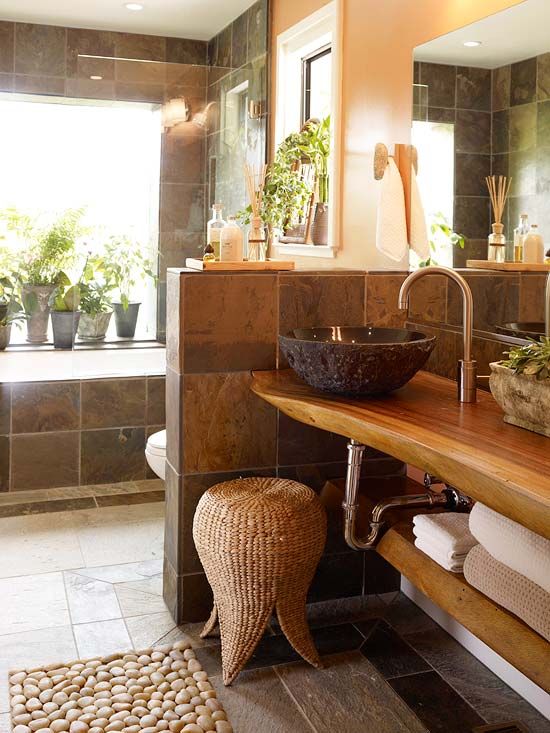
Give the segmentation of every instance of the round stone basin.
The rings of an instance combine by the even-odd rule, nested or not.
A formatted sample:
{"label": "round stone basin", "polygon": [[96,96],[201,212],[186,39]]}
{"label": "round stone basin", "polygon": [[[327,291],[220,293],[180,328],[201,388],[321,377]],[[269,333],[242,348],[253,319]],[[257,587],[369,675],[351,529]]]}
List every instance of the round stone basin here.
{"label": "round stone basin", "polygon": [[545,324],[540,322],[513,322],[496,326],[496,332],[502,334],[527,339],[529,338],[537,340],[545,334]]}
{"label": "round stone basin", "polygon": [[331,327],[297,329],[284,336],[279,337],[281,348],[293,370],[309,385],[327,392],[357,396],[374,396],[386,394],[402,387],[423,367],[435,345],[436,339],[415,331],[369,327]]}

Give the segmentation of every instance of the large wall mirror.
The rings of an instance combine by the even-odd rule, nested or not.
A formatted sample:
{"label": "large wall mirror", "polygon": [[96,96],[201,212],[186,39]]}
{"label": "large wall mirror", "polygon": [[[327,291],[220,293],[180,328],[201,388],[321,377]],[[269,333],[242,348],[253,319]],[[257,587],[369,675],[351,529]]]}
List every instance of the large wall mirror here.
{"label": "large wall mirror", "polygon": [[[464,269],[475,293],[477,316],[475,326],[480,330],[525,337],[544,333],[544,293],[545,273],[505,272],[467,268],[468,260],[488,260],[488,239],[494,218],[485,177],[493,175],[511,177],[512,181],[502,219],[506,240],[512,245],[521,214],[527,215],[529,224],[537,224],[544,241],[544,252],[550,248],[550,5],[547,0],[527,0],[518,5],[417,47],[414,53],[413,108],[412,139],[418,150],[419,166],[419,183],[432,232],[433,258],[438,264]],[[446,226],[460,237],[449,236]]]}

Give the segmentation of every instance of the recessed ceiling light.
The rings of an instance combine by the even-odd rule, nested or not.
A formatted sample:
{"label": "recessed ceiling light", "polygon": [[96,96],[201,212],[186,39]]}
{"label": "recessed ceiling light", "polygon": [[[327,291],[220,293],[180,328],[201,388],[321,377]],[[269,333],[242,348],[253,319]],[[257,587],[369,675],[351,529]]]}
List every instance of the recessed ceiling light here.
{"label": "recessed ceiling light", "polygon": [[140,3],[134,2],[129,2],[125,4],[125,8],[131,11],[140,11],[144,9],[144,5]]}
{"label": "recessed ceiling light", "polygon": [[472,48],[477,47],[482,45],[482,42],[480,41],[467,41],[462,44],[466,47]]}
{"label": "recessed ceiling light", "polygon": [[103,77],[99,75],[91,75],[90,78],[91,80],[98,81],[103,79]]}

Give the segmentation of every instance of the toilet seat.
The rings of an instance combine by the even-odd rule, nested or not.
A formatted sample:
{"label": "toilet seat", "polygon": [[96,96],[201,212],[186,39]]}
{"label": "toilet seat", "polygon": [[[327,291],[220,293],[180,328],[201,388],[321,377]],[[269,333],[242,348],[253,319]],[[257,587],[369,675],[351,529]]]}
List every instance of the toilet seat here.
{"label": "toilet seat", "polygon": [[145,453],[147,461],[150,467],[161,479],[165,480],[166,448],[166,430],[162,430],[150,436],[148,439]]}

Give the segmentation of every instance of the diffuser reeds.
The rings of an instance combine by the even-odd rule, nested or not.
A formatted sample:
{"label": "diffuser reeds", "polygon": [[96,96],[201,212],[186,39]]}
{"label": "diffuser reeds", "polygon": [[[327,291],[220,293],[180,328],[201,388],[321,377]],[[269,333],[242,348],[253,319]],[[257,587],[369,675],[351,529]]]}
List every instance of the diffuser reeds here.
{"label": "diffuser reeds", "polygon": [[267,170],[267,165],[263,165],[257,172],[254,166],[245,162],[244,167],[245,180],[251,209],[251,218],[261,218],[261,214],[263,195]]}
{"label": "diffuser reeds", "polygon": [[489,193],[494,215],[494,224],[502,224],[502,219],[504,210],[509,193],[512,179],[501,175],[492,175],[485,178]]}

